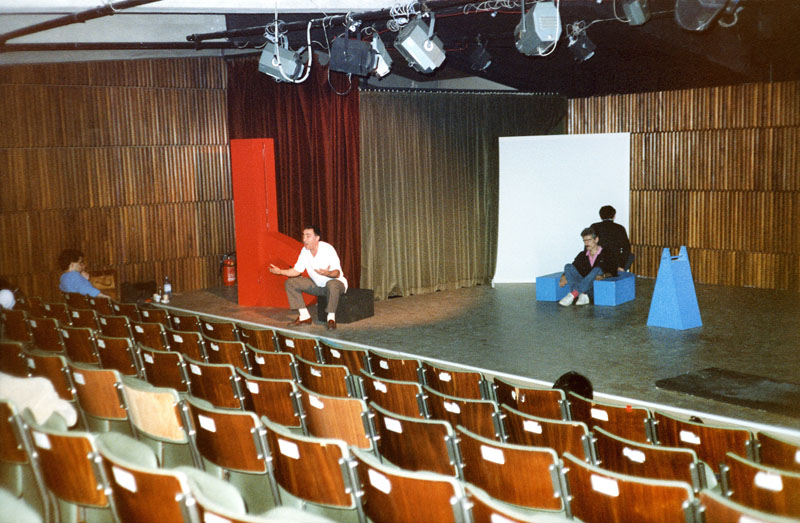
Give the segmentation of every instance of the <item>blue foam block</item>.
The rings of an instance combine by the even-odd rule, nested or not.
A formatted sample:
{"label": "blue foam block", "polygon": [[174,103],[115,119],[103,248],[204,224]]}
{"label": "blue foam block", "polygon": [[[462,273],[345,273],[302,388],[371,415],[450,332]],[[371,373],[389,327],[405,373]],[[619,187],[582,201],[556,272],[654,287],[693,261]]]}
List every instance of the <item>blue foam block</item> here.
{"label": "blue foam block", "polygon": [[702,323],[686,246],[681,246],[679,256],[671,257],[669,247],[663,250],[649,313],[647,325],[682,330],[699,327]]}
{"label": "blue foam block", "polygon": [[568,286],[560,287],[558,284],[562,274],[562,272],[554,273],[536,277],[536,301],[558,301],[566,295],[568,290]]}
{"label": "blue foam block", "polygon": [[615,306],[635,299],[635,274],[628,272],[623,272],[614,277],[594,281],[593,287],[594,291],[594,305]]}

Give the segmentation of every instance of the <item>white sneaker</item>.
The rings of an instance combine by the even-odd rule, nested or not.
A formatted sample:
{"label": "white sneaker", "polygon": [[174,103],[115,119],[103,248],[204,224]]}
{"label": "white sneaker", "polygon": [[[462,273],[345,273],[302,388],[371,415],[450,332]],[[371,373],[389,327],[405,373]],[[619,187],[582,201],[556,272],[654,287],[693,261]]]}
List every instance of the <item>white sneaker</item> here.
{"label": "white sneaker", "polygon": [[586,305],[590,303],[590,300],[588,294],[584,293],[580,293],[578,297],[576,304],[578,306]]}
{"label": "white sneaker", "polygon": [[573,302],[575,298],[571,292],[568,292],[559,302],[559,304],[566,307],[570,306]]}

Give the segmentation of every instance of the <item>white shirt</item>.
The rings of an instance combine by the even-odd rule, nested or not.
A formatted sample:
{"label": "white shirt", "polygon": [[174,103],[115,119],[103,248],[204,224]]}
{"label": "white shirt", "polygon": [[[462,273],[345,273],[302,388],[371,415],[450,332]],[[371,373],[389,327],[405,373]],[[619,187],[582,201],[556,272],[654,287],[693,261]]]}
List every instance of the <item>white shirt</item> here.
{"label": "white shirt", "polygon": [[307,271],[309,276],[315,284],[320,287],[324,287],[332,278],[327,277],[318,273],[313,269],[332,270],[330,271],[339,270],[339,276],[337,280],[342,281],[346,292],[348,284],[343,272],[339,258],[333,246],[323,241],[319,241],[316,256],[312,255],[311,251],[304,247],[302,250],[294,267],[296,271],[301,273]]}

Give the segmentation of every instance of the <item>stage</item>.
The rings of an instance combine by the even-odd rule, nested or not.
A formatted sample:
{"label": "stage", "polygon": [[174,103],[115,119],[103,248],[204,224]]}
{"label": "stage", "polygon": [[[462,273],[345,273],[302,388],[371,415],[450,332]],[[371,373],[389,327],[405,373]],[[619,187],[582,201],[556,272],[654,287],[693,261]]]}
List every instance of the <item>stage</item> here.
{"label": "stage", "polygon": [[[683,331],[646,326],[655,279],[636,278],[636,300],[614,307],[588,306],[564,308],[553,302],[536,302],[534,284],[513,284],[473,287],[375,302],[375,316],[350,324],[340,324],[336,331],[327,331],[324,325],[316,322],[315,306],[310,309],[316,324],[288,330],[285,325],[297,314],[286,309],[238,306],[236,286],[175,294],[168,307],[272,327],[292,332],[467,365],[493,372],[550,382],[570,369],[590,377],[600,400],[609,395],[700,412],[709,423],[718,416],[800,430],[800,407],[783,411],[746,407],[754,402],[715,401],[698,395],[655,387],[657,381],[712,367],[774,380],[800,392],[800,297],[798,293],[705,285],[695,285],[703,326]],[[764,387],[753,389],[755,394],[764,394]],[[768,402],[771,398],[749,398]]]}

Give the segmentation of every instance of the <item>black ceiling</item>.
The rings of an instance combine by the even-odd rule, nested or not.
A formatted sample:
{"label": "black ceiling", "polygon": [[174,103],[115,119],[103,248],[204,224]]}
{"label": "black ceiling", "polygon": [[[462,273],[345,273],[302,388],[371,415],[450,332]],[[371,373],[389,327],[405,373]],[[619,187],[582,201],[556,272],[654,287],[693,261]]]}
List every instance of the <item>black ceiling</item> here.
{"label": "black ceiling", "polygon": [[[560,8],[562,27],[581,20],[588,24],[601,19],[586,29],[586,34],[597,46],[594,56],[582,63],[575,62],[564,30],[554,53],[546,57],[527,57],[516,50],[513,32],[520,19],[520,10],[463,14],[461,7],[437,12],[435,31],[444,44],[448,55],[442,67],[427,76],[409,69],[402,57],[390,47],[396,34],[385,30],[385,22],[370,22],[380,33],[394,60],[391,73],[422,82],[470,75],[479,76],[520,90],[556,93],[571,97],[654,91],[766,81],[800,80],[800,0],[741,0],[738,20],[732,27],[724,27],[715,22],[706,32],[695,32],[682,29],[674,19],[675,0],[648,0],[652,16],[644,25],[634,26],[615,20],[612,2],[592,0],[562,0]],[[475,72],[469,58],[471,44],[479,34],[492,58],[491,64],[485,71]],[[228,29],[235,29],[263,25],[272,21],[272,16],[227,15]],[[305,29],[289,33],[291,48],[305,46]],[[321,29],[313,29],[312,36],[315,50],[326,44],[326,36]],[[283,22],[320,18],[320,14],[308,15],[280,15]],[[344,27],[340,25],[327,29],[327,42],[344,33]],[[264,41],[258,37],[249,39],[253,45]],[[734,19],[724,15],[721,22],[730,23]],[[618,16],[624,16],[618,3]]]}

